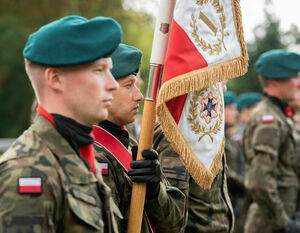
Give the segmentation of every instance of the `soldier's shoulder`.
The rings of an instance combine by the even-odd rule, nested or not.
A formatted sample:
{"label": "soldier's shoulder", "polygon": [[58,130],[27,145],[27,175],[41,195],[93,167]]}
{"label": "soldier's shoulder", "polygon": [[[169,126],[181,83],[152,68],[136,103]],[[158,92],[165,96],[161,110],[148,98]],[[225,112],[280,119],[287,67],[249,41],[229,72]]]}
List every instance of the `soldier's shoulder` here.
{"label": "soldier's shoulder", "polygon": [[115,158],[113,154],[106,149],[105,147],[98,143],[94,143],[94,152],[95,158],[99,166],[101,167],[102,171],[102,175],[106,176],[107,175],[113,175],[114,173],[115,177],[117,173],[122,173],[123,170],[121,166]]}
{"label": "soldier's shoulder", "polygon": [[109,151],[102,145],[99,143],[95,142],[93,143],[95,158],[98,159],[108,160],[107,157],[109,153]]}
{"label": "soldier's shoulder", "polygon": [[29,129],[23,132],[0,158],[0,163],[11,160],[26,158],[29,158],[33,159],[35,158],[37,154],[41,153],[41,151],[45,149],[45,145],[40,137],[31,129],[33,128],[29,128]]}
{"label": "soldier's shoulder", "polygon": [[29,130],[24,131],[22,135],[16,139],[16,140],[5,153],[1,156],[0,161],[0,173],[6,172],[6,168],[8,171],[20,169],[28,172],[32,170],[48,171],[45,173],[56,173],[55,162],[55,158],[52,153],[47,146],[47,145],[32,128],[27,129]]}
{"label": "soldier's shoulder", "polygon": [[[175,152],[171,144],[168,140],[164,134],[164,133],[161,128],[160,125],[157,124],[155,127],[154,133],[153,144],[153,148],[156,150],[163,151],[167,149],[168,150],[170,150],[170,152],[174,152],[175,154]],[[169,155],[174,154],[172,153]]]}
{"label": "soldier's shoulder", "polygon": [[271,126],[276,128],[280,128],[284,123],[277,111],[271,106],[266,103],[267,102],[263,102],[259,104],[252,113],[248,123],[247,126],[253,126],[264,125],[268,127]]}
{"label": "soldier's shoulder", "polygon": [[[58,180],[59,173],[55,162],[55,158],[47,147],[38,136],[32,130],[27,130],[19,137],[3,155],[0,159],[0,182],[5,189],[0,190],[0,194],[11,195],[18,195],[23,193],[42,193],[43,189],[46,185],[57,186],[61,184]],[[25,191],[32,183],[34,187],[33,189],[37,188],[39,190]]]}

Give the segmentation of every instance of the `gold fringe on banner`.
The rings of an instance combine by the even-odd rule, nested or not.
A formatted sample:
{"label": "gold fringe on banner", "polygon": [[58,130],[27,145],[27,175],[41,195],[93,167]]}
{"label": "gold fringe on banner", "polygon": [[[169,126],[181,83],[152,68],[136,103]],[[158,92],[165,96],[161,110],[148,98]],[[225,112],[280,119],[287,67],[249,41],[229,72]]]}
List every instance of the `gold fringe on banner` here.
{"label": "gold fringe on banner", "polygon": [[178,76],[164,83],[161,88],[159,94],[156,107],[158,120],[165,135],[172,144],[173,148],[179,155],[191,175],[197,183],[200,186],[205,189],[209,189],[214,179],[220,168],[222,157],[224,151],[225,137],[223,138],[221,146],[218,153],[215,157],[209,169],[204,166],[194,154],[188,143],[182,134],[167,107],[166,102],[176,97],[209,87],[216,83],[243,75],[247,72],[248,59],[243,30],[242,25],[240,6],[240,0],[232,0],[232,8],[237,36],[241,47],[241,56],[233,59],[222,62]]}

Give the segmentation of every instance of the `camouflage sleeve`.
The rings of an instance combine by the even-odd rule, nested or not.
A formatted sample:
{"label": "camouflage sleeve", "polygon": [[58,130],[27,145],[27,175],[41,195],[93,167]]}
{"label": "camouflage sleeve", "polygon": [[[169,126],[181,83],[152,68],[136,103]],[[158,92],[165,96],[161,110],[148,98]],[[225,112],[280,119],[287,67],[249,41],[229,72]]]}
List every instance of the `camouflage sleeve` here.
{"label": "camouflage sleeve", "polygon": [[21,163],[24,161],[11,161],[13,160],[0,164],[0,232],[8,232],[12,233],[27,232],[57,232],[55,220],[60,210],[58,207],[57,203],[61,202],[60,197],[61,190],[58,185],[54,186],[52,182],[55,175],[50,177],[43,172],[33,167],[22,168],[18,168],[17,163]]}
{"label": "camouflage sleeve", "polygon": [[119,178],[117,173],[116,175],[116,169],[114,168],[118,168],[118,166],[116,162],[108,159],[108,152],[103,148],[98,146],[94,146],[95,150],[96,150],[95,155],[96,160],[99,166],[101,167],[102,175],[104,182],[110,187],[112,191],[111,191],[113,199],[116,203],[120,203],[121,196],[124,195],[119,192],[118,182],[115,181],[122,179],[121,178],[120,176]]}
{"label": "camouflage sleeve", "polygon": [[227,180],[228,185],[231,189],[236,190],[242,193],[245,191],[244,188],[244,181],[242,177],[232,169],[231,169],[229,165],[226,170]]}
{"label": "camouflage sleeve", "polygon": [[266,123],[266,124],[262,123],[258,124],[253,132],[252,146],[254,150],[255,153],[262,152],[268,154],[273,158],[277,157],[278,155],[279,148],[280,144],[280,129],[276,123],[277,122],[275,122],[271,124]]}
{"label": "camouflage sleeve", "polygon": [[[259,206],[264,215],[273,221],[275,227],[282,228],[287,225],[288,220],[288,216],[279,197],[276,176],[276,167],[278,160],[278,154],[280,142],[279,128],[274,124],[259,124],[253,132],[252,147],[254,151],[254,155],[250,160],[250,165],[246,174],[246,186],[249,190],[253,199]],[[272,139],[269,138],[271,134]]]}
{"label": "camouflage sleeve", "polygon": [[158,152],[164,178],[164,186],[161,182],[161,190],[159,196],[157,200],[146,201],[146,206],[147,210],[151,210],[152,216],[150,217],[157,219],[159,223],[160,229],[156,229],[160,232],[181,232],[185,226],[187,221],[187,198],[189,187],[189,174],[186,170],[177,153],[173,149],[170,144],[164,136],[159,141],[158,145],[154,147]]}
{"label": "camouflage sleeve", "polygon": [[186,169],[180,158],[166,138],[167,137],[162,137],[162,138],[159,143],[155,149],[157,150],[159,157],[159,161],[161,165],[163,172],[163,174],[171,185],[178,188],[185,194],[186,198],[187,199],[188,199],[189,191],[189,187],[190,175]]}
{"label": "camouflage sleeve", "polygon": [[157,199],[149,200],[145,201],[145,209],[150,216],[156,230],[156,232],[167,233],[172,233],[181,232],[183,228],[186,224],[187,218],[186,214],[185,197],[183,193],[178,189],[174,187],[164,185],[162,181],[160,184],[160,192]]}
{"label": "camouflage sleeve", "polygon": [[227,167],[226,171],[228,187],[233,190],[239,191],[240,192],[244,192],[244,179],[241,171],[243,171],[244,167],[242,159],[242,155],[240,154],[240,150],[239,146],[241,146],[236,142],[234,142],[229,136],[228,138],[227,136],[224,151],[225,149],[225,154],[227,163]]}

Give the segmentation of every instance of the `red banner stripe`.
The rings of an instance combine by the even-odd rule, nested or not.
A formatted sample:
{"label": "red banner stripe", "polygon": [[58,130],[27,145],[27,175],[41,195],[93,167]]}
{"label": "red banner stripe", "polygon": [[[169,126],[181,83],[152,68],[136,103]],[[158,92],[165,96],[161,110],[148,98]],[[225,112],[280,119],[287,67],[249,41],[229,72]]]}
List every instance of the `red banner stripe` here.
{"label": "red banner stripe", "polygon": [[176,123],[177,124],[178,124],[181,117],[181,114],[183,110],[187,96],[188,95],[182,95],[184,96],[179,96],[170,100],[166,104],[170,112]]}
{"label": "red banner stripe", "polygon": [[168,49],[166,55],[164,67],[162,83],[163,83],[177,76],[208,66],[206,61],[196,48],[195,46],[183,29],[179,26],[175,20],[173,20],[171,29],[170,34]]}
{"label": "red banner stripe", "polygon": [[40,186],[19,186],[19,192],[22,193],[41,193],[42,191],[42,187]]}
{"label": "red banner stripe", "polygon": [[[162,84],[175,77],[189,72],[195,70],[208,66],[207,62],[195,47],[195,46],[183,29],[179,26],[175,20],[173,20],[170,35],[169,43],[165,61]],[[177,125],[178,124],[187,96],[188,95],[185,95],[174,98],[166,103],[169,110]]]}

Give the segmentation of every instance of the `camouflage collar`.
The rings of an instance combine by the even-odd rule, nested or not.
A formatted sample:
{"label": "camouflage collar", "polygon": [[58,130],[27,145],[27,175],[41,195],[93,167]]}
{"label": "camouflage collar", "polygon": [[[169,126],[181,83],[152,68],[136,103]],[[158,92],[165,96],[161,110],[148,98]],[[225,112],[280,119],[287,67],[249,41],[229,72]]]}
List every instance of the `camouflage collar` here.
{"label": "camouflage collar", "polygon": [[288,117],[282,110],[279,106],[272,101],[271,102],[270,98],[264,98],[263,101],[265,102],[265,106],[270,106],[273,111],[275,112],[276,116],[278,116],[282,121],[287,123],[290,128],[293,129],[294,127],[294,123],[292,119],[293,118]]}
{"label": "camouflage collar", "polygon": [[288,105],[286,102],[274,96],[270,96],[265,93],[263,94],[275,105],[287,116],[288,116],[286,110],[289,106]]}
{"label": "camouflage collar", "polygon": [[52,124],[43,117],[38,115],[35,120],[32,126],[34,131],[41,137],[43,141],[57,158],[60,162],[63,169],[69,178],[71,183],[80,184],[94,182],[97,180],[93,173],[89,172],[89,171],[84,163],[74,150],[69,144],[59,133]]}

